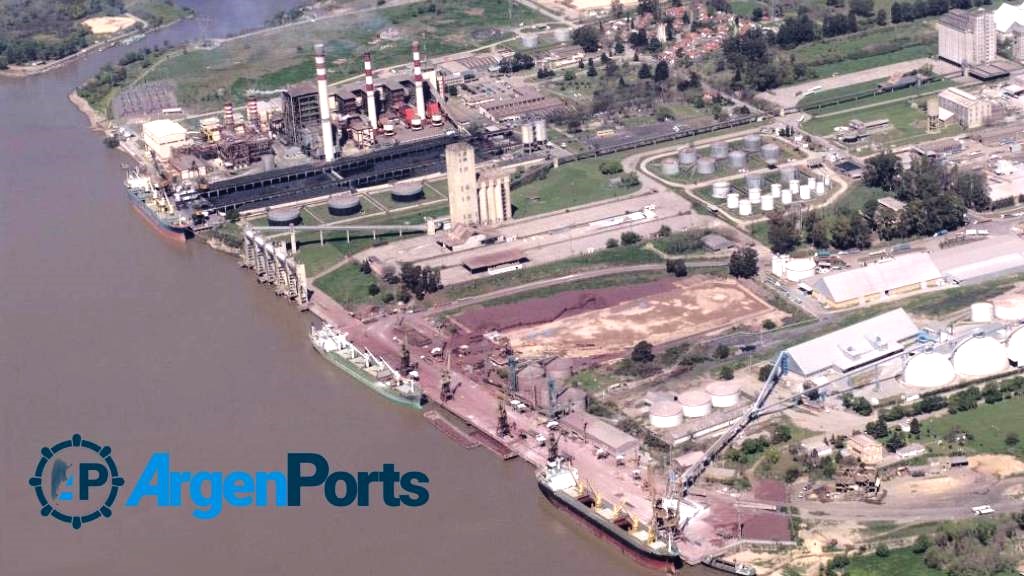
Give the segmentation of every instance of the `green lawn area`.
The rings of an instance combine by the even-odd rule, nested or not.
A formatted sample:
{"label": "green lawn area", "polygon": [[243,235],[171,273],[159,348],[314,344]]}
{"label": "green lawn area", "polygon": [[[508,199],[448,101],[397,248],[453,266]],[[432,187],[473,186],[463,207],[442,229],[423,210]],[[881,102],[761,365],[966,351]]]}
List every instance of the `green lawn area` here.
{"label": "green lawn area", "polygon": [[807,65],[819,77],[828,77],[836,73],[841,74],[859,71],[912,59],[930,56],[936,52],[937,36],[933,20],[925,19],[909,23],[870,28],[858,33],[818,41],[801,45],[787,52],[799,63]]}
{"label": "green lawn area", "polygon": [[[852,110],[816,117],[804,123],[802,127],[813,134],[826,137],[834,134],[834,128],[848,125],[851,120],[871,121],[888,118],[890,125],[888,129],[870,136],[872,141],[893,145],[904,145],[920,139],[926,135],[927,116],[923,109],[924,105],[923,99],[919,101],[898,101],[865,108]],[[959,126],[953,125],[947,127],[933,137],[952,135],[960,131]],[[916,103],[918,107],[912,107],[911,103]]]}
{"label": "green lawn area", "polygon": [[639,189],[639,185],[626,187],[610,181],[617,176],[602,175],[597,167],[602,162],[607,161],[609,157],[603,157],[575,162],[552,169],[544,180],[538,180],[512,190],[512,203],[514,207],[514,218],[520,218],[560,210],[587,203],[627,195]]}
{"label": "green lawn area", "polygon": [[126,12],[130,13],[144,20],[152,26],[157,26],[184,18],[191,13],[167,0],[128,0],[124,3]]}
{"label": "green lawn area", "polygon": [[[919,86],[873,95],[831,106],[814,109],[815,114],[827,113],[840,110],[847,107],[858,107],[914,97],[924,94],[936,93],[948,87],[956,85],[951,80],[943,79]],[[879,80],[849,86],[812,94],[800,100],[799,105],[802,109],[816,104],[847,96],[873,92],[878,83],[886,79],[877,79]]]}
{"label": "green lawn area", "polygon": [[840,75],[869,69],[890,64],[921,58],[925,58],[933,56],[937,49],[932,44],[924,43],[920,44],[913,44],[885,53],[819,64],[810,67],[819,78],[831,77],[834,73]]}
{"label": "green lawn area", "polygon": [[909,313],[940,317],[967,308],[971,303],[985,301],[1004,293],[1014,286],[1018,282],[1024,279],[1024,274],[1016,274],[979,283],[949,288],[944,290],[916,296],[902,303]]}
{"label": "green lawn area", "polygon": [[572,290],[585,290],[630,285],[655,281],[666,277],[665,272],[643,272],[624,275],[612,275],[587,279],[551,286],[543,287],[489,300],[481,306],[488,307],[517,302],[534,298],[541,298]]}
{"label": "green lawn area", "polygon": [[361,273],[357,264],[353,263],[342,266],[314,282],[314,286],[330,297],[344,306],[372,303],[382,303],[380,295],[374,296],[369,294],[369,286],[376,282],[375,276]]}
{"label": "green lawn area", "polygon": [[834,205],[836,209],[846,208],[855,211],[860,211],[869,200],[876,200],[890,194],[881,189],[868,186],[859,181],[852,185]]}
{"label": "green lawn area", "polygon": [[943,438],[955,428],[972,435],[963,447],[957,446],[958,450],[962,449],[971,454],[984,453],[1009,454],[1018,457],[1024,456],[1024,448],[1019,443],[1015,446],[1007,446],[1005,442],[1006,435],[1011,432],[1016,433],[1019,437],[1024,436],[1024,397],[1014,397],[991,405],[983,404],[972,410],[926,420],[922,425],[923,435],[928,437],[933,448],[941,453],[949,446],[944,442],[942,446],[936,446],[935,441]]}
{"label": "green lawn area", "polygon": [[946,576],[945,572],[930,568],[924,564],[923,555],[915,554],[910,549],[898,549],[891,551],[888,557],[883,558],[871,553],[859,556],[853,556],[846,572],[847,576]]}
{"label": "green lawn area", "polygon": [[[299,81],[313,79],[311,54],[313,43],[324,42],[327,52],[328,74],[332,82],[357,75],[362,69],[361,53],[372,49],[375,67],[382,68],[408,61],[411,40],[420,40],[425,55],[429,58],[460,51],[511,37],[510,33],[499,30],[492,35],[485,32],[493,27],[503,27],[545,20],[541,15],[518,3],[509,3],[504,0],[447,0],[440,11],[428,11],[437,4],[424,2],[401,6],[370,9],[292,26],[275,28],[255,35],[229,40],[212,47],[190,48],[169,59],[152,72],[149,79],[169,78],[177,81],[178,103],[192,111],[203,111],[220,107],[226,92],[240,102],[247,90],[271,90]],[[390,28],[401,30],[400,39],[393,41],[379,40],[379,33]]]}

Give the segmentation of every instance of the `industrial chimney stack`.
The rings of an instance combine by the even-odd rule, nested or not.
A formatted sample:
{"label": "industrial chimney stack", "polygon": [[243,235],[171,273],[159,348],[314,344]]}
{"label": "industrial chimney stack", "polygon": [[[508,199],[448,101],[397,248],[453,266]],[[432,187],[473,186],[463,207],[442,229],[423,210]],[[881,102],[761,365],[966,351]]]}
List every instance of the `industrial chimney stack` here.
{"label": "industrial chimney stack", "polygon": [[222,137],[226,135],[234,135],[235,131],[234,126],[234,118],[233,103],[229,101],[224,103],[223,114],[223,132]]}
{"label": "industrial chimney stack", "polygon": [[258,107],[255,98],[251,97],[247,100],[246,113],[248,122],[254,132],[260,132],[259,122]]}
{"label": "industrial chimney stack", "polygon": [[327,86],[324,45],[317,43],[314,47],[316,79],[318,92],[318,98],[322,136],[322,144],[325,161],[333,161],[335,157],[334,145]]}
{"label": "industrial chimney stack", "polygon": [[425,121],[426,119],[425,100],[421,64],[420,49],[420,45],[418,41],[414,41],[412,46],[413,50],[413,65],[415,90],[416,108],[417,114],[419,118]]}
{"label": "industrial chimney stack", "polygon": [[364,90],[366,95],[367,105],[367,113],[371,126],[375,131],[378,127],[378,120],[376,106],[375,85],[374,87],[372,65],[370,53],[366,52],[364,56],[365,85]]}

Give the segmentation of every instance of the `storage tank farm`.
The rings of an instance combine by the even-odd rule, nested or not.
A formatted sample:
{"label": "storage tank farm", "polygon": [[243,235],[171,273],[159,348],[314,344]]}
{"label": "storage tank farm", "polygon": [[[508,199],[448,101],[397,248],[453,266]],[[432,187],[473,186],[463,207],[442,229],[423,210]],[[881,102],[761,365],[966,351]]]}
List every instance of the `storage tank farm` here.
{"label": "storage tank farm", "polygon": [[685,418],[700,418],[709,415],[712,409],[711,397],[706,392],[699,390],[688,390],[679,395],[679,403],[682,407],[682,413]]}
{"label": "storage tank farm", "polygon": [[328,200],[328,211],[333,216],[346,216],[358,213],[361,209],[361,201],[359,196],[349,192],[332,194]]}
{"label": "storage tank farm", "polygon": [[298,224],[301,222],[300,207],[278,207],[270,210],[267,215],[268,226],[286,226],[294,224]]}
{"label": "storage tank farm", "polygon": [[422,184],[418,182],[402,182],[394,185],[391,192],[392,201],[401,202],[412,202],[422,199],[424,195]]}

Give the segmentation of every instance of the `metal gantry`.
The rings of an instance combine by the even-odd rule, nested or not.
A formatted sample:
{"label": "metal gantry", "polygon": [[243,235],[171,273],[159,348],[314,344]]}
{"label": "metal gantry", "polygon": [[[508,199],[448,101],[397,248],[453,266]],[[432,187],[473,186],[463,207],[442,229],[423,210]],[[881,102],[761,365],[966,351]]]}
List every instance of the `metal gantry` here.
{"label": "metal gantry", "polygon": [[241,253],[241,266],[255,270],[259,282],[273,284],[277,294],[293,300],[302,310],[309,307],[309,292],[305,265],[294,258],[294,253],[289,253],[287,246],[282,242],[275,243],[251,229],[246,229],[243,235],[243,245]]}

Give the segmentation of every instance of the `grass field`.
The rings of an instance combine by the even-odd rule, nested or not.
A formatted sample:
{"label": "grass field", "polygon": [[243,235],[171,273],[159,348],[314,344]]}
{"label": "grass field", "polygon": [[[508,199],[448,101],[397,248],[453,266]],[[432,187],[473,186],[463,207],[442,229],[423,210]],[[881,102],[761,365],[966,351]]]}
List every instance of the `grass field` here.
{"label": "grass field", "polygon": [[842,197],[833,205],[836,210],[845,208],[854,211],[860,211],[869,200],[876,200],[890,194],[881,189],[868,186],[858,181],[844,193]]}
{"label": "grass field", "polygon": [[[923,101],[913,101],[918,107],[913,107],[909,101],[897,101],[869,107],[853,109],[825,116],[818,116],[804,123],[802,127],[813,134],[820,136],[829,136],[834,134],[834,128],[848,125],[851,120],[871,121],[888,118],[890,125],[888,129],[870,136],[872,141],[892,145],[902,145],[911,143],[926,136],[927,120]],[[958,125],[948,126],[935,136],[949,136],[957,133],[961,130]]]}
{"label": "grass field", "polygon": [[799,63],[807,65],[818,77],[822,77],[859,71],[912,59],[930,56],[936,52],[937,33],[931,20],[920,20],[910,23],[873,28],[838,38],[827,39],[802,45],[788,52]]}
{"label": "grass field", "polygon": [[[815,109],[812,113],[819,114],[840,110],[844,107],[858,107],[876,104],[896,100],[911,98],[925,94],[936,93],[956,84],[948,79],[942,79],[931,83],[895,91],[876,94],[851,101]],[[849,86],[812,94],[800,100],[798,104],[802,109],[820,103],[850,95],[872,92],[880,81],[885,79],[878,80]]]}
{"label": "grass field", "polygon": [[[447,0],[440,14],[427,8],[436,4],[424,2],[390,8],[385,7],[278,28],[230,40],[208,48],[191,48],[171,58],[152,72],[149,79],[169,78],[176,81],[179,103],[193,112],[219,107],[227,93],[239,102],[248,89],[270,90],[314,77],[311,59],[312,45],[320,41],[326,45],[329,77],[334,81],[357,75],[362,69],[361,52],[373,51],[375,67],[381,68],[408,61],[411,40],[419,39],[428,58],[469,49],[512,37],[496,28],[510,25],[508,10],[512,10],[512,25],[544,20],[539,14],[517,3],[510,4],[502,0]],[[398,41],[379,40],[379,34],[389,28],[400,32]]]}
{"label": "grass field", "polygon": [[899,549],[891,551],[888,557],[882,558],[870,552],[864,555],[851,557],[851,561],[846,572],[847,576],[945,576],[945,572],[930,568],[924,564],[923,555],[914,553],[908,549]]}
{"label": "grass field", "polygon": [[626,195],[638,190],[640,186],[624,186],[612,182],[613,176],[601,174],[598,167],[601,162],[607,161],[608,157],[575,162],[552,169],[545,179],[535,181],[512,190],[512,201],[515,219],[538,214],[560,210],[583,204]]}
{"label": "grass field", "polygon": [[481,306],[488,307],[517,302],[534,298],[545,297],[571,290],[588,290],[645,283],[661,279],[667,275],[663,272],[643,272],[624,275],[612,275],[586,279],[552,286],[543,287],[489,300]]}
{"label": "grass field", "polygon": [[128,0],[124,3],[126,11],[144,20],[152,26],[157,26],[187,17],[191,12],[175,5],[171,2],[166,0]]}
{"label": "grass field", "polygon": [[357,264],[351,263],[343,266],[322,277],[314,282],[314,286],[333,299],[344,306],[348,306],[372,303],[381,303],[380,294],[374,296],[369,293],[369,286],[375,283],[375,276],[361,273]]}
{"label": "grass field", "polygon": [[[1024,397],[1014,397],[992,405],[982,404],[975,409],[927,420],[922,424],[923,433],[935,440],[943,438],[955,428],[972,435],[963,447],[956,447],[971,453],[984,453],[1007,454],[1019,457],[1024,455],[1024,449],[1021,445],[1007,446],[1005,440],[1008,433],[1016,433],[1019,437],[1024,436]],[[931,446],[939,451],[949,446],[945,443],[941,446]]]}

